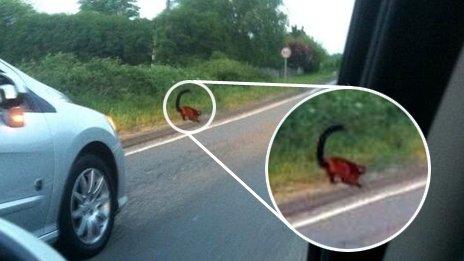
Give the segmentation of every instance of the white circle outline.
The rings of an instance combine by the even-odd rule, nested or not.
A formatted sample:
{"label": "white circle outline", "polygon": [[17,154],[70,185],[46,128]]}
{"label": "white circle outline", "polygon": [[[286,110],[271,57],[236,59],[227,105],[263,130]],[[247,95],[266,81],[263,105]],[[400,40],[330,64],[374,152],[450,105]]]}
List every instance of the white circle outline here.
{"label": "white circle outline", "polygon": [[[192,80],[186,80],[177,83],[171,87],[167,92],[163,100],[163,112],[165,119],[172,128],[177,131],[186,135],[191,135],[196,134],[205,130],[210,126],[214,119],[216,114],[216,100],[214,95],[210,89],[204,84],[200,82]],[[185,130],[178,127],[171,121],[167,111],[167,104],[169,97],[174,90],[179,87],[186,84],[193,84],[199,86],[205,90],[211,98],[212,104],[212,113],[209,119],[206,124],[201,127],[194,130]]]}
{"label": "white circle outline", "polygon": [[[404,107],[391,98],[386,95],[368,88],[348,86],[338,86],[335,88],[330,88],[315,92],[306,97],[291,108],[282,119],[276,128],[269,144],[266,156],[266,163],[265,167],[266,179],[266,184],[269,196],[274,208],[277,212],[286,222],[284,222],[291,230],[301,238],[306,241],[321,248],[328,250],[340,252],[358,252],[368,250],[384,244],[394,239],[406,229],[414,220],[420,211],[425,201],[429,190],[431,179],[431,160],[428,145],[421,129],[415,120]],[[375,244],[373,244],[363,247],[348,249],[333,247],[322,244],[310,239],[294,228],[281,212],[276,203],[270,187],[268,167],[269,167],[269,159],[272,146],[275,138],[282,125],[285,121],[296,109],[309,100],[318,96],[330,92],[339,91],[342,90],[353,90],[362,91],[374,94],[391,102],[403,111],[413,123],[417,130],[423,142],[427,158],[427,182],[421,201],[414,214],[404,226],[395,233],[387,238]]]}

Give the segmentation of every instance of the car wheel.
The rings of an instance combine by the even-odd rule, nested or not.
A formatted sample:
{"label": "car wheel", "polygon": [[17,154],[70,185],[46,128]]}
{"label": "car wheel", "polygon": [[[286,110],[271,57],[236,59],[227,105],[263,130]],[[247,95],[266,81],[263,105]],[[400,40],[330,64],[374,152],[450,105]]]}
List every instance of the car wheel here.
{"label": "car wheel", "polygon": [[95,255],[101,251],[107,243],[110,236],[114,221],[114,216],[116,208],[116,197],[115,188],[110,173],[110,169],[105,162],[96,156],[92,155],[84,155],[75,162],[72,168],[69,179],[66,185],[60,212],[59,223],[59,228],[60,234],[58,242],[58,247],[62,250],[65,255],[73,257],[90,257]]}

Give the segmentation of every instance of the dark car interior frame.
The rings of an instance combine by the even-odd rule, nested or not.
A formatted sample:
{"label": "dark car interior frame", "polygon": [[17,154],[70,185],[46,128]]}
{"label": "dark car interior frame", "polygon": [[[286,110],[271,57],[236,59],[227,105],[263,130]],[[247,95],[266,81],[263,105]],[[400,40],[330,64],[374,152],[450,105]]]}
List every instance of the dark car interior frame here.
{"label": "dark car interior frame", "polygon": [[464,54],[462,50],[464,37],[464,1],[438,0],[428,1],[372,0],[357,0],[355,5],[339,77],[338,84],[360,86],[374,89],[391,97],[404,106],[416,120],[426,136],[431,155],[432,175],[428,195],[421,211],[411,225],[400,235],[387,244],[362,252],[342,253],[325,250],[312,245],[308,249],[308,260],[456,260],[464,258]]}

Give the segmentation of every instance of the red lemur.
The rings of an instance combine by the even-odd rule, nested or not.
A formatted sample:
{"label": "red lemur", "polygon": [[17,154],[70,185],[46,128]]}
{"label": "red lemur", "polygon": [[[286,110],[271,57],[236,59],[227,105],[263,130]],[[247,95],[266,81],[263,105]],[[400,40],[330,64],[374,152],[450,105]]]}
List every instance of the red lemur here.
{"label": "red lemur", "polygon": [[180,101],[182,96],[186,93],[190,92],[192,92],[188,89],[179,92],[176,98],[176,109],[180,114],[182,118],[184,121],[188,119],[189,120],[195,122],[200,122],[199,119],[200,114],[201,116],[201,111],[200,111],[188,106],[180,106]]}
{"label": "red lemur", "polygon": [[320,136],[318,141],[317,148],[317,152],[316,156],[318,161],[319,166],[325,170],[330,179],[330,183],[335,183],[335,178],[338,176],[343,183],[361,188],[361,185],[358,180],[360,176],[366,172],[366,167],[349,161],[345,159],[338,157],[324,157],[324,149],[327,138],[332,134],[339,131],[344,131],[345,129],[343,125],[333,125],[325,130]]}

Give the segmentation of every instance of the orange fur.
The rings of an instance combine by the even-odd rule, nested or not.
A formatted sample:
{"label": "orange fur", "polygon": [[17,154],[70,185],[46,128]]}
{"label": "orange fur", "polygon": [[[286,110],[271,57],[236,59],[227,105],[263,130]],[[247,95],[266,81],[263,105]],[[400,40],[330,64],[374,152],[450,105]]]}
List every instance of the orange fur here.
{"label": "orange fur", "polygon": [[325,159],[326,164],[322,167],[326,170],[326,172],[330,179],[331,183],[335,183],[335,178],[338,177],[340,178],[341,182],[350,185],[361,187],[361,185],[359,182],[359,178],[366,170],[365,166],[360,165],[339,157],[331,157]]}
{"label": "orange fur", "polygon": [[181,116],[184,121],[188,119],[189,120],[195,122],[200,122],[199,119],[200,114],[201,116],[201,112],[191,107],[185,106],[184,106],[180,108],[180,112]]}
{"label": "orange fur", "polygon": [[361,187],[361,185],[359,182],[359,177],[366,172],[366,167],[355,163],[340,157],[324,157],[324,151],[325,143],[328,137],[335,132],[344,130],[344,127],[341,125],[333,125],[325,130],[321,135],[318,142],[317,148],[317,152],[316,156],[320,167],[324,169],[329,177],[331,183],[335,183],[337,176],[343,183],[354,186]]}
{"label": "orange fur", "polygon": [[188,106],[181,106],[180,103],[181,97],[186,93],[190,92],[191,91],[187,89],[180,92],[179,93],[176,98],[176,109],[180,114],[183,120],[189,120],[195,122],[200,122],[199,118],[202,112],[198,110]]}

